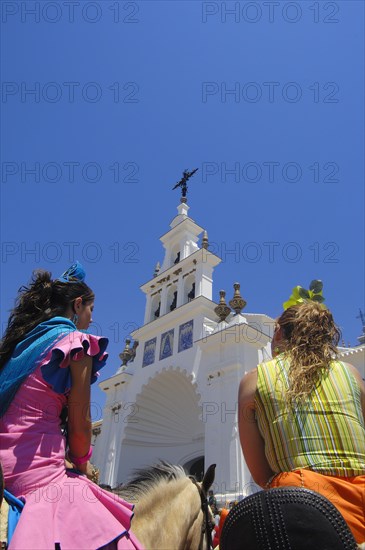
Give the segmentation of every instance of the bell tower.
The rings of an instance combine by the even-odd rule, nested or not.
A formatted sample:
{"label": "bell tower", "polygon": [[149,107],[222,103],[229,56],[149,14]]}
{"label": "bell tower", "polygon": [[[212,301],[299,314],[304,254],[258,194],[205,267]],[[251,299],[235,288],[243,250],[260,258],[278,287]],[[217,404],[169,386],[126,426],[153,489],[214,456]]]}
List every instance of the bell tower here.
{"label": "bell tower", "polygon": [[[162,266],[157,263],[153,278],[141,286],[141,290],[146,294],[146,302],[144,324],[149,323],[181,306],[190,302],[198,296],[203,296],[212,301],[212,277],[213,269],[222,260],[207,250],[208,244],[207,232],[188,216],[189,207],[186,202],[181,202],[177,208],[178,212],[170,224],[171,229],[159,238],[165,250]],[[202,247],[198,245],[199,237],[203,232]]]}

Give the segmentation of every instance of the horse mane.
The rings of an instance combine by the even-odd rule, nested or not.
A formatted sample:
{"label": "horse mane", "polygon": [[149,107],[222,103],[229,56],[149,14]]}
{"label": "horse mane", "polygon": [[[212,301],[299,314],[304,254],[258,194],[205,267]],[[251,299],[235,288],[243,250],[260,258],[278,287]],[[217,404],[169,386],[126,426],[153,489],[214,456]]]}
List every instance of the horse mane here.
{"label": "horse mane", "polygon": [[134,501],[144,496],[164,480],[167,483],[187,478],[187,475],[183,467],[179,465],[174,465],[162,460],[155,465],[140,469],[134,470],[132,479],[127,484],[117,487],[115,490],[120,496],[126,500],[130,500]]}

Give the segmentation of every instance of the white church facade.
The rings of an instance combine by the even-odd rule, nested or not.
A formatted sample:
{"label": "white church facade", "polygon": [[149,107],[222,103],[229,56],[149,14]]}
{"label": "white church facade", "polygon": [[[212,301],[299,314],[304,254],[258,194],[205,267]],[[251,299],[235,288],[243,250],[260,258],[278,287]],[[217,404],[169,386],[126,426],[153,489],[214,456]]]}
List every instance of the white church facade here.
{"label": "white church facade", "polygon": [[[160,459],[185,466],[187,471],[198,476],[212,463],[217,464],[214,491],[221,501],[236,500],[257,490],[242,456],[238,435],[237,414],[237,391],[242,376],[262,361],[271,357],[270,345],[274,320],[266,315],[243,312],[245,304],[236,283],[227,299],[231,307],[225,303],[225,293],[221,290],[219,303],[213,301],[213,270],[222,260],[209,251],[206,232],[189,217],[187,203],[182,198],[176,217],[172,220],[169,231],[160,238],[165,250],[162,266],[156,268],[154,277],[140,287],[146,296],[144,324],[131,334],[135,343],[132,349],[128,344],[121,356],[123,364],[113,376],[99,384],[107,396],[102,420],[93,425],[94,462],[101,471],[101,482],[113,487],[126,481],[134,469],[154,463]],[[356,365],[363,377],[365,345],[344,350],[344,359]]]}

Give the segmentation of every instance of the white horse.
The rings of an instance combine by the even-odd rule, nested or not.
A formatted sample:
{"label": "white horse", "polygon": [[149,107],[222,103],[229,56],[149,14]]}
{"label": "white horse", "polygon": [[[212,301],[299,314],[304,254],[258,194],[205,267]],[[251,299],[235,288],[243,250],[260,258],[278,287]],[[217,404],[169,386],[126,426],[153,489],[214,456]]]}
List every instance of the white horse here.
{"label": "white horse", "polygon": [[154,466],[137,471],[136,476],[131,482],[115,491],[124,499],[135,504],[135,514],[132,521],[131,529],[143,546],[149,550],[208,550],[211,546],[211,533],[214,526],[214,518],[207,501],[208,491],[214,480],[215,464],[209,467],[201,483],[196,482],[194,478],[188,476],[182,467],[162,462]]}

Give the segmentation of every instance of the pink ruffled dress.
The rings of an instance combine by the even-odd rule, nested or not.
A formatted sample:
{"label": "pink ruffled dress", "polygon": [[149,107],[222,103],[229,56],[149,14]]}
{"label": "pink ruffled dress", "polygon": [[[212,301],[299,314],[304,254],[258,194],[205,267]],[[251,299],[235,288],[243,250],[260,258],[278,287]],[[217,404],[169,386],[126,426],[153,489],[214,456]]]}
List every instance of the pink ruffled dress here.
{"label": "pink ruffled dress", "polygon": [[42,362],[20,387],[6,413],[0,420],[0,460],[3,466],[6,488],[17,497],[24,499],[25,504],[8,550],[54,550],[56,545],[62,550],[94,550],[102,548],[124,550],[144,550],[130,530],[133,513],[133,505],[104,490],[84,476],[65,470],[65,440],[60,429],[60,416],[62,409],[67,403],[67,395],[71,387],[70,359],[79,360],[86,354],[93,357],[93,382],[97,377],[97,371],[105,364],[107,339],[75,331],[58,341]]}

